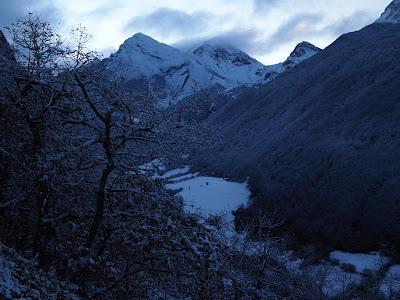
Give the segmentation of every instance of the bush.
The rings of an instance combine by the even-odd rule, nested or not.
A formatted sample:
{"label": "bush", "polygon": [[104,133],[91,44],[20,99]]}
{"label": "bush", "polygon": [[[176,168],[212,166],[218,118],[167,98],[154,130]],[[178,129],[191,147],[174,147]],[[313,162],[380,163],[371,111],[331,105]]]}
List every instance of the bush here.
{"label": "bush", "polygon": [[340,265],[343,271],[350,273],[356,273],[356,269],[354,265],[347,263],[342,264]]}

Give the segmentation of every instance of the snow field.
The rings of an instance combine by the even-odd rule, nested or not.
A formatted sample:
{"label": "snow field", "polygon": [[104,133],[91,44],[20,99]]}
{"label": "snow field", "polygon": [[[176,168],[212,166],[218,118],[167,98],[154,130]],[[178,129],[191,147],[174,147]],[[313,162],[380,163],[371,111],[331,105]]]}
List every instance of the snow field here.
{"label": "snow field", "polygon": [[246,205],[250,198],[250,192],[247,186],[247,183],[241,183],[231,182],[221,178],[213,177],[201,176],[197,173],[189,173],[190,167],[185,165],[184,167],[166,172],[161,178],[169,178],[166,188],[170,190],[179,190],[178,195],[182,196],[189,211],[193,212],[198,211],[204,215],[217,215],[229,213],[242,205]]}

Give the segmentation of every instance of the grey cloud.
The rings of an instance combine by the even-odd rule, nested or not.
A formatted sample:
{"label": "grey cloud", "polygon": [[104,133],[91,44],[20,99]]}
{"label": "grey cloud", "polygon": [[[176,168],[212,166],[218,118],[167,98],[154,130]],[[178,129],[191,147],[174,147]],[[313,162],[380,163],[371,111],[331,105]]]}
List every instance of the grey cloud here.
{"label": "grey cloud", "polygon": [[290,18],[287,22],[283,24],[267,39],[261,39],[263,32],[254,30],[234,31],[228,32],[216,37],[222,40],[230,43],[242,50],[252,55],[263,55],[276,49],[283,45],[296,41],[300,42],[311,36],[314,36],[318,31],[318,27],[322,19],[322,15],[312,14],[298,14]]}
{"label": "grey cloud", "polygon": [[292,4],[298,6],[299,6],[299,1],[297,0],[252,0],[253,8],[253,14],[257,15],[258,14],[264,14],[264,15],[277,8],[285,4]]}
{"label": "grey cloud", "polygon": [[[245,30],[234,30],[223,33],[216,36],[214,38],[230,44],[252,55],[263,55],[276,49],[283,45],[296,41],[301,42],[309,37],[313,36],[319,32],[319,25],[322,20],[322,16],[315,14],[299,14],[290,18],[287,22],[283,24],[267,39],[263,38],[263,32],[251,29]],[[176,44],[177,47],[185,49],[190,48],[207,39],[205,38],[202,40],[184,40]]]}
{"label": "grey cloud", "polygon": [[195,47],[200,45],[206,41],[211,39],[213,40],[217,40],[223,43],[229,44],[245,52],[253,52],[254,48],[258,43],[257,39],[259,32],[252,29],[246,30],[234,30],[222,33],[218,35],[211,37],[203,37],[195,39],[184,39],[174,44],[173,46],[182,50],[187,51]]}
{"label": "grey cloud", "polygon": [[[288,21],[284,23],[270,36],[266,38],[261,38],[264,36],[263,32],[251,29],[245,30],[235,29],[218,35],[214,37],[230,44],[254,56],[261,55],[265,55],[280,48],[281,46],[298,43],[302,41],[320,37],[336,38],[340,35],[352,31],[357,30],[371,23],[376,16],[372,13],[362,11],[358,11],[350,16],[340,19],[325,26],[322,25],[324,16],[320,14],[310,13],[303,13],[292,16]],[[188,50],[200,44],[211,37],[205,37],[201,39],[184,39],[174,45],[182,50]],[[256,8],[261,9],[267,6],[279,5],[290,0],[252,0]]]}
{"label": "grey cloud", "polygon": [[43,15],[47,18],[51,18],[57,16],[58,12],[50,0],[0,0],[0,27],[6,26],[15,21],[19,17],[29,12],[34,12]]}
{"label": "grey cloud", "polygon": [[363,11],[358,11],[348,17],[343,18],[326,26],[321,28],[320,24],[323,19],[323,15],[313,14],[304,14],[296,15],[289,19],[289,21],[281,25],[271,37],[266,41],[264,45],[259,48],[261,51],[256,54],[263,54],[275,50],[283,45],[294,42],[300,42],[315,37],[329,36],[336,39],[339,35],[363,28],[367,25],[372,23],[374,18],[374,14]]}
{"label": "grey cloud", "polygon": [[29,10],[29,6],[31,6],[34,4],[34,0],[23,0],[19,1],[11,0],[6,0],[4,1],[0,1],[0,25],[3,26],[9,25],[12,22],[21,14],[25,12],[23,11]]}
{"label": "grey cloud", "polygon": [[125,28],[126,31],[136,32],[141,31],[160,34],[164,37],[169,37],[182,36],[200,33],[206,29],[210,21],[212,21],[213,17],[210,13],[204,12],[187,13],[182,11],[165,8],[161,8],[146,16],[135,17],[129,22]]}
{"label": "grey cloud", "polygon": [[289,19],[289,21],[281,25],[273,35],[268,39],[263,48],[264,53],[278,48],[282,45],[294,42],[299,42],[315,37],[329,36],[336,39],[339,35],[363,28],[365,26],[372,23],[374,15],[370,13],[362,11],[358,11],[351,15],[351,16],[340,19],[326,26],[321,28],[320,24],[323,19],[323,16],[316,14],[304,14],[296,15]]}
{"label": "grey cloud", "polygon": [[225,43],[230,44],[243,51],[249,53],[255,53],[260,44],[260,40],[257,38],[261,35],[257,30],[249,29],[247,30],[233,30],[219,35],[214,38],[217,39]]}
{"label": "grey cloud", "polygon": [[302,14],[295,15],[289,19],[286,23],[282,24],[268,40],[265,45],[264,50],[268,50],[270,51],[280,47],[282,44],[286,44],[295,41],[301,41],[306,39],[311,36],[313,36],[318,33],[319,30],[318,27],[323,18],[322,16],[317,14],[306,13]]}
{"label": "grey cloud", "polygon": [[327,26],[321,30],[321,33],[324,33],[336,36],[353,31],[358,30],[372,23],[376,17],[374,13],[363,11],[357,11],[350,16],[343,18]]}
{"label": "grey cloud", "polygon": [[172,46],[179,49],[183,51],[189,51],[194,48],[200,45],[205,42],[205,41],[210,39],[210,37],[200,37],[198,38],[191,38],[185,39],[187,38],[178,41],[175,43],[170,46]]}
{"label": "grey cloud", "polygon": [[253,0],[253,5],[255,14],[256,13],[264,13],[262,12],[268,11],[273,8],[277,5],[281,3],[284,0]]}
{"label": "grey cloud", "polygon": [[101,5],[89,13],[88,14],[89,16],[96,17],[103,17],[108,15],[112,13],[114,9],[118,7],[120,4],[120,2],[119,1],[115,1],[111,2],[111,1]]}
{"label": "grey cloud", "polygon": [[[299,14],[292,17],[285,23],[280,26],[270,37],[265,39],[263,32],[252,29],[242,30],[232,30],[213,37],[213,38],[232,45],[253,56],[264,55],[279,48],[280,46],[295,42],[300,42],[316,35],[321,32],[320,25],[323,18],[321,15],[306,13],[304,14]],[[188,39],[181,41],[174,46],[184,50],[188,50],[210,38],[204,38],[202,39],[192,40]]]}

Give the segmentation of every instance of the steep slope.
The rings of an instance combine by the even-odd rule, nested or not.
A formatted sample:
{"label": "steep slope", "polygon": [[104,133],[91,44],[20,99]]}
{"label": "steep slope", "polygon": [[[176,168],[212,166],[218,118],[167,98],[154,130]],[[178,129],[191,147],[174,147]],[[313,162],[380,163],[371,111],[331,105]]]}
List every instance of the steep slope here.
{"label": "steep slope", "polygon": [[[15,82],[12,78],[12,73],[18,69],[15,57],[12,49],[8,43],[2,31],[0,29],[0,101],[6,95],[7,89],[12,89]],[[0,102],[0,108],[3,108],[1,101]],[[3,160],[0,164],[1,169]],[[6,130],[5,128],[2,129]]]}
{"label": "steep slope", "polygon": [[256,202],[244,214],[267,209],[276,209],[296,231],[298,235],[306,240],[317,239],[336,247],[351,248],[374,247],[385,241],[400,243],[400,171],[400,62],[400,26],[393,24],[374,24],[358,32],[343,35],[328,48],[259,89],[249,89],[239,98],[214,117],[213,121],[221,127],[222,142],[203,155],[202,165],[212,164],[214,169],[230,176],[250,177],[253,190],[258,196]]}
{"label": "steep slope", "polygon": [[242,86],[250,86],[268,82],[279,74],[317,53],[319,49],[307,43],[301,43],[287,60],[283,63],[272,66],[265,66],[245,53],[231,45],[213,39],[206,42],[187,53],[161,43],[139,32],[124,42],[116,53],[104,60],[110,73],[126,81],[127,86],[143,90],[145,84],[149,86],[159,100],[165,104],[176,102],[201,90],[228,90]]}
{"label": "steep slope", "polygon": [[386,9],[379,19],[375,22],[380,23],[388,23],[399,24],[400,22],[400,0],[395,0],[391,2],[391,3]]}
{"label": "steep slope", "polygon": [[13,54],[13,52],[4,35],[2,31],[0,29],[0,59],[1,61],[6,60],[11,60],[11,61],[15,60],[15,58]]}

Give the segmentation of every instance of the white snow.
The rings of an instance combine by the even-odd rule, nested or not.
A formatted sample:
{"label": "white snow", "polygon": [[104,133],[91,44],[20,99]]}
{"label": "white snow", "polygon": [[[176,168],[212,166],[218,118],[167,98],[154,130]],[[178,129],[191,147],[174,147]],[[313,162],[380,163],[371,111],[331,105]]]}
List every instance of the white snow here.
{"label": "white snow", "polygon": [[165,171],[166,169],[165,164],[159,159],[154,159],[154,160],[144,164],[140,166],[139,167],[139,168],[143,174],[144,173],[151,171],[155,172],[158,171]]}
{"label": "white snow", "polygon": [[177,65],[182,64],[185,62],[179,50],[164,44],[160,43],[152,38],[141,33],[138,33],[125,41],[120,47],[118,51],[108,59],[113,63],[109,64],[111,70],[121,76],[129,79],[143,76],[147,76],[160,73],[164,70]]}
{"label": "white snow", "polygon": [[324,293],[330,297],[333,297],[340,294],[343,294],[350,285],[354,284],[358,284],[362,282],[362,277],[360,274],[356,274],[345,272],[339,267],[330,267],[330,270],[327,272],[325,280],[323,289]]}
{"label": "white snow", "polygon": [[[143,34],[139,33],[128,39],[122,44],[117,52],[105,60],[108,69],[113,75],[127,80],[145,78],[151,83],[156,82],[156,86],[161,85],[161,93],[158,86],[156,96],[159,100],[159,106],[167,106],[176,102],[201,90],[216,88],[227,91],[240,86],[256,85],[267,82],[286,70],[289,66],[283,63],[267,67],[242,51],[230,45],[214,39],[206,42],[189,52],[184,52],[159,42]],[[316,53],[307,51],[306,55],[300,55],[292,58],[290,66],[291,67]]]}
{"label": "white snow", "polygon": [[330,253],[330,258],[338,260],[342,264],[350,264],[354,266],[357,272],[362,273],[366,269],[373,271],[377,271],[381,269],[385,265],[389,262],[389,259],[377,253],[372,254],[350,253],[339,251],[334,251]]}
{"label": "white snow", "polygon": [[69,282],[63,282],[58,280],[54,272],[41,270],[36,260],[29,260],[19,256],[15,250],[4,245],[0,241],[0,299],[27,299],[67,299],[76,300],[81,299],[74,294],[79,290],[77,286]]}
{"label": "white snow", "polygon": [[320,286],[325,295],[332,297],[342,294],[353,284],[360,284],[362,280],[362,275],[357,273],[351,273],[343,271],[340,267],[323,264],[309,267],[306,271],[313,280],[314,278],[316,286]]}
{"label": "white snow", "polygon": [[264,76],[268,68],[253,58],[249,56],[240,50],[228,44],[219,42],[214,39],[206,42],[192,51],[190,57],[206,69],[208,78],[213,85],[218,84],[226,88],[232,88],[241,85],[256,84],[264,81]]}
{"label": "white snow", "polygon": [[[185,174],[190,170],[190,166],[185,166],[181,168],[169,171],[162,176],[164,178],[170,178],[171,180],[166,184],[166,188],[170,190],[180,190],[178,194],[183,197],[186,206],[189,211],[202,213],[204,215],[221,215],[226,214],[230,215],[232,211],[242,205],[246,205],[250,198],[250,192],[246,183],[231,182],[224,179],[215,177],[197,176],[198,173]],[[180,174],[182,176],[175,177]]]}

